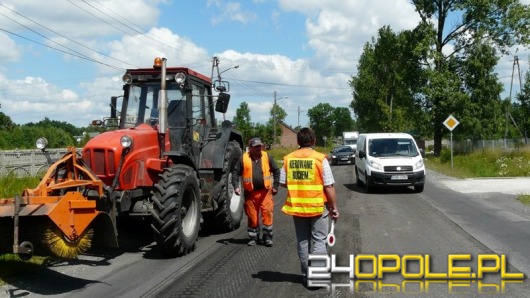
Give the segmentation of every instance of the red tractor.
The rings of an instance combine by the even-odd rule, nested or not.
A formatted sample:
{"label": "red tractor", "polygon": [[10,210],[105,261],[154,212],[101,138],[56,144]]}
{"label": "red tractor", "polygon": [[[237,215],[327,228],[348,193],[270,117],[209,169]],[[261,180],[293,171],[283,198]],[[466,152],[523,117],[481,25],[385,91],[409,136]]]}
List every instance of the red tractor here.
{"label": "red tractor", "polygon": [[[0,199],[0,217],[14,218],[13,251],[26,258],[33,254],[33,243],[26,241],[18,244],[18,239],[25,237],[23,222],[28,218],[40,217],[47,228],[41,235],[41,242],[54,254],[63,257],[73,257],[89,248],[93,238],[106,240],[107,244],[117,245],[117,222],[124,218],[137,218],[148,219],[158,245],[167,255],[174,256],[186,254],[194,250],[201,224],[213,227],[222,232],[238,229],[243,215],[243,199],[234,193],[231,181],[231,171],[241,158],[243,145],[241,134],[232,128],[230,121],[217,122],[214,112],[225,113],[230,99],[228,81],[222,81],[218,58],[214,56],[211,78],[185,67],[166,67],[166,59],[157,58],[152,68],[128,69],[123,77],[123,95],[111,98],[111,117],[93,124],[116,128],[93,137],[78,154],[74,149],[52,165],[37,188],[25,190],[22,195],[11,199]],[[215,69],[218,75],[214,80]]]}

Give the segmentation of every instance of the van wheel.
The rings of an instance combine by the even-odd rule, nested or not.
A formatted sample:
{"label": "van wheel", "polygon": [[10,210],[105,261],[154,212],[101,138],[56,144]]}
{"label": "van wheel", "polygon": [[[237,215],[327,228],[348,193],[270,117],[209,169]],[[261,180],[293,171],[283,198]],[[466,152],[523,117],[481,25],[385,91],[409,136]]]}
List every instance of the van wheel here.
{"label": "van wheel", "polygon": [[424,185],[423,184],[421,185],[416,185],[415,184],[414,189],[416,193],[420,193],[423,192],[424,189]]}
{"label": "van wheel", "polygon": [[356,183],[358,187],[363,186],[363,182],[360,180],[358,171],[357,167],[355,167]]}
{"label": "van wheel", "polygon": [[366,172],[365,171],[366,188],[366,192],[368,193],[373,192],[374,188],[374,185],[371,177],[366,174]]}

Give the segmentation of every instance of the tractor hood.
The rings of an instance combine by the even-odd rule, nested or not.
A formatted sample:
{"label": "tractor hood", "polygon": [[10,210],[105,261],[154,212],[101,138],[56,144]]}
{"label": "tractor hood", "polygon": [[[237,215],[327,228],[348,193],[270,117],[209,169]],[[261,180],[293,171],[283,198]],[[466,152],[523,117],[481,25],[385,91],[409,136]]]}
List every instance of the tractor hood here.
{"label": "tractor hood", "polygon": [[[161,153],[157,128],[144,124],[142,124],[134,128],[124,129],[106,132],[96,136],[89,141],[83,149],[83,160],[92,170],[96,175],[108,185],[112,181],[121,165],[123,173],[137,173],[137,171],[144,171],[149,160],[160,160],[160,153]],[[122,139],[127,136],[131,142],[129,150],[122,146]],[[166,146],[169,147],[168,137],[166,133]],[[120,164],[124,150],[127,150],[124,155],[122,164]]]}

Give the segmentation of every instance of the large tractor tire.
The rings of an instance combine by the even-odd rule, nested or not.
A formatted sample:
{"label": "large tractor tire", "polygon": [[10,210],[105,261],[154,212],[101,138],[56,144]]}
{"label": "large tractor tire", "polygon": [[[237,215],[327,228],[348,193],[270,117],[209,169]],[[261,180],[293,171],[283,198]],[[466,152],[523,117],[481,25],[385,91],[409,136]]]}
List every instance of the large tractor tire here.
{"label": "large tractor tire", "polygon": [[[242,157],[242,151],[237,141],[231,141],[227,146],[224,158],[223,174],[220,181],[221,185],[221,189],[218,200],[218,208],[213,212],[212,227],[221,232],[231,231],[240,227],[240,224],[243,217],[243,206],[244,200],[240,195],[236,195],[232,183],[232,171]],[[240,183],[239,188],[242,189],[241,182],[241,178],[239,182]]]}
{"label": "large tractor tire", "polygon": [[156,184],[152,193],[153,207],[151,212],[153,220],[151,226],[154,231],[155,239],[158,245],[166,255],[173,257],[188,254],[194,250],[200,227],[201,209],[199,182],[197,175],[193,168],[185,165],[177,165],[165,170],[160,176],[160,181]]}

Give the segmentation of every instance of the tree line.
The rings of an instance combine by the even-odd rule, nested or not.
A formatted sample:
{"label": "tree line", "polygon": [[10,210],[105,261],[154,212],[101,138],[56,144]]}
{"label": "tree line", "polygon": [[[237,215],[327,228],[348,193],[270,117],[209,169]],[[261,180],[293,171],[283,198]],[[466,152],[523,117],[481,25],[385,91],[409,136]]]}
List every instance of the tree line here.
{"label": "tree line", "polygon": [[[343,131],[351,131],[357,129],[356,121],[353,119],[349,108],[343,107],[334,107],[327,103],[320,103],[312,108],[308,109],[307,114],[310,122],[309,125],[315,132],[317,136],[317,146],[326,146],[323,136],[332,141],[341,136]],[[240,131],[245,142],[253,137],[259,137],[267,144],[277,144],[281,135],[281,128],[278,122],[284,122],[288,115],[283,108],[276,104],[273,105],[270,111],[270,119],[264,124],[252,122],[250,115],[250,110],[246,102],[242,102],[236,111],[233,121],[236,129]],[[292,127],[296,131],[301,127]],[[276,135],[276,140],[273,139]]]}
{"label": "tree line", "polygon": [[[452,133],[456,139],[469,140],[512,138],[526,138],[530,128],[530,75],[527,71],[520,93],[511,98],[501,98],[503,87],[495,70],[501,54],[509,54],[513,46],[528,46],[530,42],[530,7],[515,0],[412,0],[421,21],[414,29],[395,33],[388,25],[380,28],[377,36],[365,45],[357,67],[358,72],[350,80],[353,96],[351,106],[357,118],[359,130],[366,132],[411,131],[425,138],[434,139],[434,150],[436,155],[440,154],[442,138],[450,133],[442,123],[451,114],[461,123]],[[514,55],[514,62],[519,58]]]}
{"label": "tree line", "polygon": [[[36,123],[31,122],[23,125],[15,124],[10,117],[0,111],[0,150],[29,149],[35,149],[35,143],[38,138],[45,137],[48,141],[49,148],[65,148],[69,146],[83,146],[90,138],[87,132],[98,132],[102,128],[94,127],[90,127],[78,128],[73,125],[66,122],[57,121],[46,118]],[[75,137],[82,136],[82,138],[79,142]]]}

